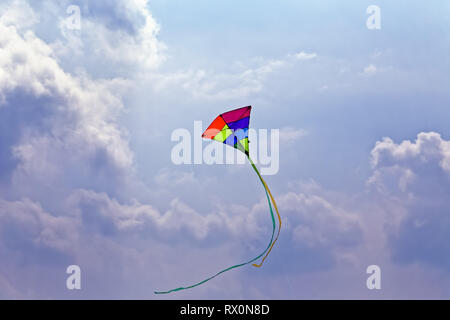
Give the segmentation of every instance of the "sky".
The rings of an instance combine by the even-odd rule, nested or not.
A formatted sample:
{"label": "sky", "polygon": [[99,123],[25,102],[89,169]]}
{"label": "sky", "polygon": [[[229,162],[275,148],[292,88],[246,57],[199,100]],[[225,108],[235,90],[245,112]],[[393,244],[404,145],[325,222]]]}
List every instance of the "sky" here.
{"label": "sky", "polygon": [[[0,299],[450,299],[450,139],[450,77],[450,26],[448,1],[329,1],[205,1],[122,0],[110,1],[75,0],[51,1],[1,0],[0,11]],[[194,120],[206,126],[220,113],[252,104],[251,128],[279,131],[279,171],[265,178],[277,202],[283,222],[280,238],[262,268],[244,267],[226,273],[197,288],[159,297],[152,292],[194,284],[222,269],[256,256],[267,244],[272,228],[264,191],[250,165],[173,164],[171,134],[180,127],[194,134]],[[66,268],[77,264],[81,271],[81,290],[68,290]],[[366,285],[368,266],[381,267],[381,289],[369,290]],[[380,29],[369,29],[366,24],[370,4],[380,7]],[[74,29],[72,6],[80,10],[80,25]],[[203,141],[203,148],[214,142]]]}

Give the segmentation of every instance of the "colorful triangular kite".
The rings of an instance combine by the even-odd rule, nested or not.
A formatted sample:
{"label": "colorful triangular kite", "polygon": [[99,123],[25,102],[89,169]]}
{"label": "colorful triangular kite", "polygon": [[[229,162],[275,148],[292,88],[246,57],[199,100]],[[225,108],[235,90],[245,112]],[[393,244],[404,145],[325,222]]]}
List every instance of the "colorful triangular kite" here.
{"label": "colorful triangular kite", "polygon": [[227,112],[220,115],[215,119],[202,135],[203,138],[212,139],[229,145],[243,152],[248,156],[249,155],[248,136],[248,131],[251,108],[251,106],[249,106]]}

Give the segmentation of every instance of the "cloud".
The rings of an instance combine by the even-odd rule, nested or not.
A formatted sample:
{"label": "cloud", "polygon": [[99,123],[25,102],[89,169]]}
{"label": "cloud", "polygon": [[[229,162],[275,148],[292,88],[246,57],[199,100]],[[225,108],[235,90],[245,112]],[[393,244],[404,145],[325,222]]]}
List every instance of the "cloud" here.
{"label": "cloud", "polygon": [[[79,70],[76,75],[65,70],[60,63],[60,53],[30,30],[25,18],[17,14],[21,10],[13,8],[2,12],[0,26],[0,183],[3,192],[0,198],[0,269],[1,297],[26,297],[31,298],[68,297],[61,278],[68,264],[79,263],[97,276],[92,283],[97,285],[86,296],[102,296],[105,285],[101,276],[109,262],[115,261],[123,268],[131,258],[138,264],[140,259],[130,257],[135,255],[136,249],[120,242],[121,235],[133,230],[139,230],[141,224],[153,221],[157,224],[159,220],[150,218],[156,211],[150,206],[140,205],[136,207],[120,205],[104,193],[97,193],[90,188],[123,195],[127,180],[132,178],[134,171],[134,155],[129,146],[127,132],[117,121],[124,109],[123,94],[130,84],[128,80],[114,78],[105,80]],[[189,215],[189,209],[174,201],[172,216],[183,209]],[[31,14],[37,17],[37,13],[23,2],[17,2]],[[168,218],[164,226],[174,223],[173,218]],[[82,186],[92,191],[77,191]],[[122,49],[139,49],[128,47]]]}
{"label": "cloud", "polygon": [[40,248],[53,249],[60,252],[66,252],[76,239],[78,232],[76,232],[77,226],[75,219],[70,216],[53,216],[44,210],[40,204],[27,199],[20,201],[7,201],[0,199],[0,227],[3,246],[9,247],[8,250],[21,250],[22,254],[30,254],[30,251],[39,250]]}
{"label": "cloud", "polygon": [[[80,31],[71,30],[66,27],[66,17],[59,16],[59,29],[63,37],[52,44],[57,54],[66,58],[73,58],[74,54],[79,56],[86,60],[102,64],[108,63],[115,66],[116,73],[130,71],[126,68],[151,69],[158,67],[165,59],[166,45],[157,39],[160,27],[149,10],[147,0],[138,0],[128,1],[122,0],[120,1],[94,2],[90,1],[81,1],[77,2],[81,12],[82,23]],[[59,12],[73,3],[66,1],[59,4],[54,10],[57,17]]]}
{"label": "cloud", "polygon": [[104,172],[118,176],[122,175],[133,166],[133,154],[128,145],[126,131],[115,123],[123,108],[121,93],[128,86],[127,82],[119,79],[93,81],[86,75],[74,76],[66,72],[60,67],[50,46],[37,37],[32,31],[25,31],[22,36],[15,27],[0,24],[0,41],[2,45],[0,49],[0,113],[8,129],[3,137],[2,152],[12,161],[18,162],[12,168],[17,185],[28,186],[32,180],[38,183],[62,182],[61,177],[85,165],[79,172],[86,170],[99,173]]}
{"label": "cloud", "polygon": [[[202,270],[218,269],[208,257],[219,253],[226,257],[238,259],[261,249],[266,243],[271,230],[265,199],[249,206],[235,205],[220,206],[202,212],[173,197],[165,211],[138,200],[123,200],[122,192],[125,187],[116,179],[133,173],[134,155],[129,146],[126,131],[118,124],[117,119],[123,110],[122,93],[131,84],[121,79],[93,79],[86,73],[71,74],[61,67],[57,51],[30,31],[20,31],[14,26],[0,25],[0,92],[2,99],[0,113],[8,125],[8,135],[2,135],[2,151],[11,161],[0,164],[11,172],[11,182],[13,201],[1,199],[1,217],[5,230],[0,255],[7,258],[20,244],[23,254],[18,260],[11,260],[0,272],[7,275],[10,285],[22,293],[30,284],[21,282],[18,275],[42,273],[50,277],[50,270],[44,271],[35,266],[36,261],[46,260],[49,268],[61,269],[75,261],[96,275],[96,279],[90,279],[99,286],[89,292],[95,296],[103,292],[105,285],[101,280],[102,268],[113,261],[116,266],[110,272],[126,269],[130,275],[122,275],[122,287],[127,286],[127,278],[145,274],[139,267],[151,265],[156,269],[150,277],[161,282],[161,273],[173,255],[187,256],[184,247],[189,244],[202,249],[192,249],[203,264]],[[336,258],[333,250],[337,247],[352,247],[359,243],[358,225],[344,209],[334,208],[333,204],[319,196],[300,193],[289,193],[280,197],[280,209],[289,212],[284,233],[294,255],[312,258],[308,265],[320,268],[329,267]],[[183,86],[197,97],[217,99],[232,97],[243,97],[260,90],[269,76],[290,62],[283,60],[265,60],[252,67],[243,67],[239,72],[208,75],[199,71],[193,78],[183,74],[180,78]],[[289,127],[285,132],[290,141],[300,138],[303,132]],[[54,279],[45,294],[51,297],[61,293]],[[44,296],[36,290],[41,285],[40,278],[31,284],[31,296]],[[193,176],[188,173],[175,182],[181,185],[192,183]],[[171,173],[162,171],[156,181],[163,184],[171,177]],[[19,273],[13,271],[20,259],[26,259]],[[151,249],[139,249],[151,243]],[[176,272],[181,272],[173,267],[167,267]],[[170,243],[169,248],[161,243]],[[323,225],[322,220],[331,222]],[[167,280],[174,275],[166,275]]]}
{"label": "cloud", "polygon": [[307,53],[303,51],[300,52],[294,55],[295,58],[299,60],[309,60],[313,59],[317,57],[317,54],[315,53]]}
{"label": "cloud", "polygon": [[[149,294],[148,285],[152,285],[153,289],[169,285],[172,279],[187,281],[193,277],[190,270],[200,263],[203,267],[195,272],[198,278],[219,268],[216,262],[225,265],[261,250],[270,232],[267,205],[264,199],[249,207],[232,205],[226,208],[218,208],[213,212],[202,214],[175,198],[163,214],[151,205],[132,200],[127,203],[122,203],[104,193],[80,189],[72,192],[63,202],[63,207],[51,214],[37,202],[27,199],[16,201],[0,200],[0,257],[7,262],[0,267],[0,273],[8,278],[8,287],[1,293],[8,297],[25,295],[30,298],[43,297],[65,297],[68,293],[58,288],[58,280],[54,276],[73,263],[80,265],[84,273],[90,275],[85,277],[84,297],[129,297],[130,290],[138,290],[141,297]],[[285,261],[285,267],[298,267],[298,259],[305,259],[309,262],[302,262],[300,272],[308,272],[309,268],[327,268],[337,258],[335,248],[347,249],[360,244],[359,223],[354,215],[334,205],[319,195],[291,192],[276,198],[284,215],[283,237],[292,245],[283,246],[294,260]],[[195,293],[200,297],[208,297],[208,292],[215,291],[217,282]],[[111,278],[117,279],[107,293],[104,280]],[[232,292],[239,291],[239,285],[235,284],[226,290]],[[218,282],[235,281],[236,276],[217,280]],[[185,262],[182,268],[179,263],[170,263],[175,258]],[[281,245],[273,254],[273,259],[278,259],[276,251],[283,250]],[[43,281],[48,281],[47,286],[42,290]],[[32,280],[23,282],[24,277]]]}
{"label": "cloud", "polygon": [[374,149],[371,152],[373,168],[391,166],[395,164],[402,164],[413,167],[430,166],[434,164],[438,165],[443,172],[450,173],[450,142],[443,139],[439,133],[433,132],[422,132],[418,134],[415,142],[413,142],[406,140],[398,144],[394,143],[392,139],[386,137],[381,141],[377,142]]}
{"label": "cloud", "polygon": [[361,241],[361,232],[357,215],[336,206],[320,196],[301,193],[296,194],[292,192],[278,198],[281,206],[287,213],[287,218],[288,228],[292,227],[293,237],[296,242],[311,247],[321,247],[355,245]]}
{"label": "cloud", "polygon": [[0,19],[0,24],[3,24],[5,26],[14,26],[19,29],[25,29],[29,28],[39,22],[39,16],[35,12],[28,4],[28,3],[22,0],[15,0],[13,1],[5,2],[0,5],[0,10],[1,14]]}
{"label": "cloud", "polygon": [[267,88],[267,84],[271,78],[295,65],[298,60],[311,60],[318,56],[314,53],[307,53],[303,52],[293,55],[289,54],[278,59],[263,59],[257,57],[245,63],[241,62],[235,62],[232,69],[228,68],[225,72],[220,72],[213,70],[198,69],[184,70],[166,73],[152,74],[145,78],[151,82],[155,91],[159,92],[176,87],[180,88],[196,99],[213,100],[221,100],[240,99],[247,98],[263,91]]}
{"label": "cloud", "polygon": [[154,88],[159,91],[175,86],[179,86],[186,91],[196,99],[217,100],[221,100],[245,98],[262,90],[267,77],[281,68],[285,65],[285,61],[279,60],[269,60],[256,67],[247,68],[235,73],[216,73],[211,71],[199,70],[180,71],[167,74],[151,75],[150,79],[155,83]]}
{"label": "cloud", "polygon": [[147,232],[151,230],[158,233],[172,236],[184,229],[188,230],[189,234],[197,239],[203,239],[208,235],[215,226],[221,227],[222,222],[217,215],[210,214],[203,216],[179,200],[175,199],[171,201],[169,210],[162,214],[156,209],[149,205],[142,204],[137,201],[127,205],[119,203],[116,199],[111,199],[106,193],[98,193],[86,190],[80,190],[73,193],[70,197],[69,202],[70,211],[75,212],[86,221],[90,228],[98,228],[98,231],[108,234],[125,231],[142,232]]}
{"label": "cloud", "polygon": [[386,210],[391,210],[393,216],[397,210],[401,212],[399,219],[394,217],[386,222],[389,239],[388,243],[391,248],[394,261],[402,264],[423,263],[447,270],[450,266],[449,252],[450,214],[449,210],[450,204],[448,196],[450,189],[449,161],[450,157],[450,141],[445,140],[437,132],[420,132],[415,141],[405,140],[398,144],[389,138],[385,138],[381,141],[377,142],[371,153],[371,160],[374,172],[368,182],[381,190],[388,201]]}
{"label": "cloud", "polygon": [[302,129],[298,129],[291,127],[284,127],[280,129],[280,140],[281,142],[285,142],[289,144],[295,142],[309,134],[306,130]]}
{"label": "cloud", "polygon": [[368,65],[368,66],[364,68],[363,73],[364,71],[364,74],[368,75],[372,75],[376,73],[377,73],[377,67],[375,65],[372,64]]}
{"label": "cloud", "polygon": [[[155,167],[154,163],[165,166],[168,160],[158,154],[167,145],[166,132],[155,126],[168,127],[187,115],[224,102],[250,99],[261,105],[279,105],[291,117],[299,117],[297,105],[308,106],[312,91],[322,94],[369,93],[390,90],[410,92],[412,87],[428,92],[422,81],[411,83],[415,72],[379,67],[396,61],[384,60],[367,66],[363,72],[389,77],[404,86],[393,88],[384,78],[375,87],[370,77],[360,80],[365,65],[323,56],[304,51],[272,58],[266,56],[233,63],[224,60],[222,69],[205,66],[198,68],[174,63],[165,70],[157,69],[166,59],[167,48],[159,38],[160,26],[150,11],[147,1],[77,1],[82,13],[82,30],[65,29],[66,9],[71,1],[28,2],[16,0],[1,4],[0,30],[0,298],[152,298],[154,289],[165,289],[197,279],[261,251],[266,245],[271,232],[271,221],[263,191],[236,185],[236,191],[224,192],[219,182],[234,183],[243,177],[241,171],[227,170],[228,177],[222,181],[201,175],[201,167],[195,167],[186,172]],[[279,184],[293,178],[277,176],[270,182],[283,219],[281,236],[264,268],[257,273],[245,268],[227,274],[206,286],[173,297],[226,298],[371,297],[364,286],[367,264],[379,263],[387,280],[383,297],[435,294],[447,283],[448,275],[429,276],[429,271],[439,269],[448,274],[450,263],[448,259],[448,201],[450,161],[449,142],[436,132],[422,132],[415,140],[396,143],[391,137],[376,143],[371,153],[372,171],[365,190],[349,193],[330,191],[317,185]],[[79,264],[83,272],[83,291],[76,293],[64,289],[65,269],[70,264]],[[300,128],[282,127],[280,139],[292,144],[309,133]],[[145,145],[130,140],[125,124],[132,130],[145,119],[150,119],[142,127]],[[135,152],[156,175],[147,179],[136,171]],[[136,111],[136,91],[144,92],[137,119],[123,119],[124,111]],[[290,172],[297,172],[297,163],[287,163]],[[148,139],[149,130],[158,131],[158,138]],[[243,204],[231,196],[241,190]],[[311,114],[302,110],[302,119],[315,119]],[[185,112],[192,97],[196,107]],[[336,188],[353,186],[346,180]],[[191,190],[202,200],[187,195]],[[420,293],[413,285],[420,284]],[[171,120],[161,115],[166,112]]]}

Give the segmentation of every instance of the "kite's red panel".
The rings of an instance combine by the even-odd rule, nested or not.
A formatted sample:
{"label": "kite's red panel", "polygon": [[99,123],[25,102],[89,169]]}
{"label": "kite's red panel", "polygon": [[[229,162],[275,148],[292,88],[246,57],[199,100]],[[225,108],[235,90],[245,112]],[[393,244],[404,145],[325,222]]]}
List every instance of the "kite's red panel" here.
{"label": "kite's red panel", "polygon": [[226,124],[224,120],[221,116],[218,116],[210,125],[205,131],[202,135],[203,138],[209,139],[213,139],[223,128]]}
{"label": "kite's red panel", "polygon": [[244,117],[248,117],[250,115],[251,107],[252,106],[248,106],[246,107],[245,107],[234,110],[221,114],[222,118],[224,119],[226,123],[234,122]]}

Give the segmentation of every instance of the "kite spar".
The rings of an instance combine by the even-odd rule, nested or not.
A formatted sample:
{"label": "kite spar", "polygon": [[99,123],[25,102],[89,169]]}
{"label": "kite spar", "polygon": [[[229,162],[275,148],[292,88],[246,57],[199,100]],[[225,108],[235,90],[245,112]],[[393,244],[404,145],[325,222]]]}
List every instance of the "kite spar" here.
{"label": "kite spar", "polygon": [[[156,291],[155,294],[166,294],[182,290],[190,289],[205,283],[221,274],[230,270],[250,264],[256,267],[261,267],[264,262],[271,251],[279,236],[282,222],[278,210],[276,203],[267,185],[255,165],[250,156],[248,134],[251,106],[236,109],[219,115],[216,118],[205,131],[202,136],[204,139],[211,139],[231,146],[241,151],[245,154],[261,182],[264,188],[268,202],[272,221],[272,233],[270,241],[265,250],[256,257],[246,262],[229,267],[218,272],[212,276],[202,281],[192,285],[178,288],[167,291]],[[278,220],[278,231],[274,240],[276,226],[274,214],[273,213],[272,204],[277,214]],[[257,260],[263,257],[259,264],[253,263]]]}

